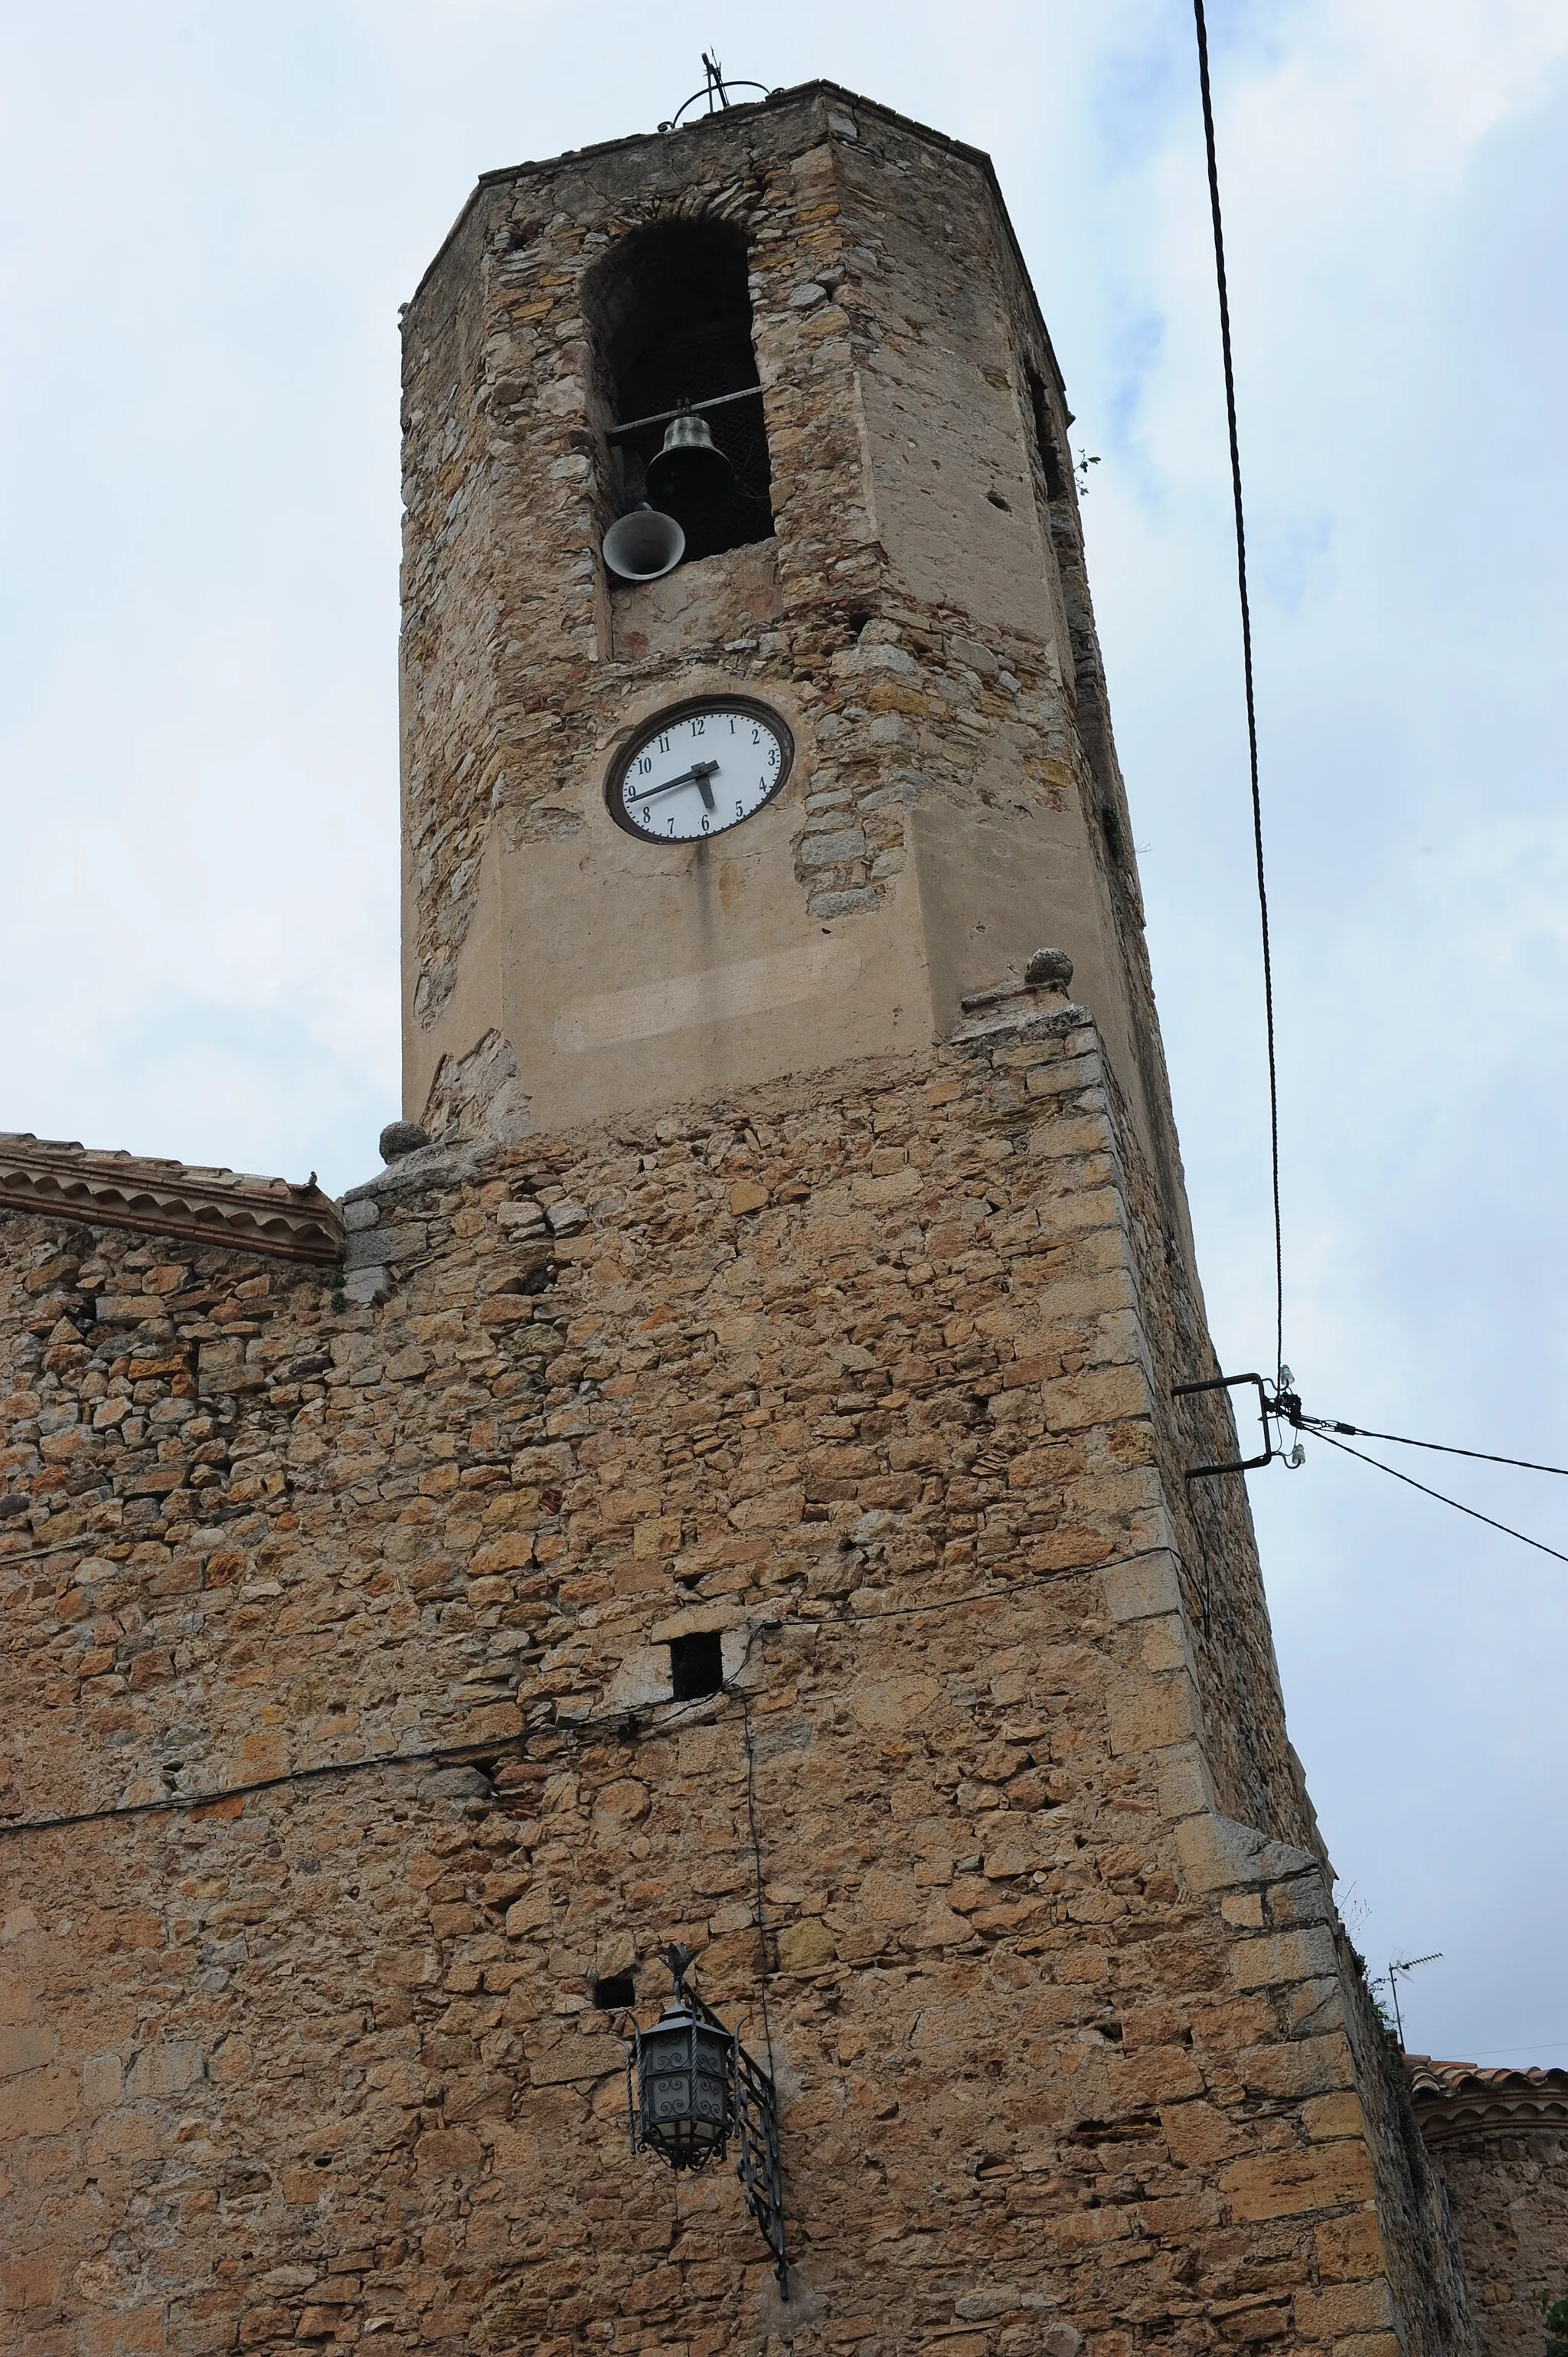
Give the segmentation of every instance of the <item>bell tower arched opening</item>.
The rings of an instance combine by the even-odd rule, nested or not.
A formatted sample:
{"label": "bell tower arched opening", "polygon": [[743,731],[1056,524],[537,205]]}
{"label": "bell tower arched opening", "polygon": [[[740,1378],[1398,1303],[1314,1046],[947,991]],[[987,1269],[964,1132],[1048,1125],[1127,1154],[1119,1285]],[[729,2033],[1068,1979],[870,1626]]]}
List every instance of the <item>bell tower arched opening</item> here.
{"label": "bell tower arched opening", "polygon": [[713,502],[671,505],[686,534],[686,555],[693,559],[769,538],[773,532],[768,452],[762,396],[753,345],[746,243],[741,232],[720,221],[680,221],[655,223],[625,236],[596,270],[588,295],[588,308],[610,420],[611,488],[616,506],[623,511],[649,496],[648,475],[675,415],[689,409],[702,419],[733,473],[726,493]]}

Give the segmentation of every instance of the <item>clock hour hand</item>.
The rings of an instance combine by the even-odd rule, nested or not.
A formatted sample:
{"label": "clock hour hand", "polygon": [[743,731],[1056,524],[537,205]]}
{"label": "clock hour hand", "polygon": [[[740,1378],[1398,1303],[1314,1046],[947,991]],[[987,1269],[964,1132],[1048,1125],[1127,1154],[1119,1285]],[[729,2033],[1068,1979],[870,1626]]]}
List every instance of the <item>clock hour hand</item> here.
{"label": "clock hour hand", "polygon": [[697,784],[704,807],[711,812],[715,806],[713,792],[708,781],[720,767],[715,760],[695,762],[684,772],[650,789],[634,791],[631,800],[646,801],[665,792],[693,782]]}

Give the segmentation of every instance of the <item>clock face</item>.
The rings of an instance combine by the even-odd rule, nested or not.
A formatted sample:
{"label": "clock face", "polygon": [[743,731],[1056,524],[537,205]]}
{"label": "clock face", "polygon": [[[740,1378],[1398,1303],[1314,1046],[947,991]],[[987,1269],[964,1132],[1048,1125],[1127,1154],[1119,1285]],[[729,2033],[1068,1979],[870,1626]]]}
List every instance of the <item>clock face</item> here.
{"label": "clock face", "polygon": [[673,706],[643,726],[618,758],[607,780],[607,797],[611,816],[628,832],[650,842],[696,842],[727,831],[754,815],[780,791],[790,770],[794,743],[785,722],[767,706],[746,698],[714,697]]}

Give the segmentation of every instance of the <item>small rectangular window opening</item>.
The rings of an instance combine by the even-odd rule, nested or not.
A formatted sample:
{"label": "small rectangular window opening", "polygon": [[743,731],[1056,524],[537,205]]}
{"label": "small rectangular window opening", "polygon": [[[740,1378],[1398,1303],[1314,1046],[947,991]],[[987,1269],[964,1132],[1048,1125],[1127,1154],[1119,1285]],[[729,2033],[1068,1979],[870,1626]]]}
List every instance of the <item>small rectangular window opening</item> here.
{"label": "small rectangular window opening", "polygon": [[679,1700],[694,1699],[719,1692],[723,1687],[722,1638],[718,1631],[695,1631],[670,1641],[673,1699]]}
{"label": "small rectangular window opening", "polygon": [[593,1985],[593,2001],[596,2007],[607,2010],[630,2009],[636,2003],[635,1979],[628,1974],[596,1979]]}

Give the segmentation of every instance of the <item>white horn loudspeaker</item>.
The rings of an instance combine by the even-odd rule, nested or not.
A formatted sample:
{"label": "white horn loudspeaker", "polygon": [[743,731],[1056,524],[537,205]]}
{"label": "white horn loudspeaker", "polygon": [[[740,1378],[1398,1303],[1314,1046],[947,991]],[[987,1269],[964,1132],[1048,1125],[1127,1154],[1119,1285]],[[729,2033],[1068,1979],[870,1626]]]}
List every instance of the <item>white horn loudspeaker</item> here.
{"label": "white horn loudspeaker", "polygon": [[673,570],[682,559],[686,544],[685,533],[674,518],[644,503],[619,518],[606,533],[601,549],[607,569],[622,579],[638,582],[657,579]]}

